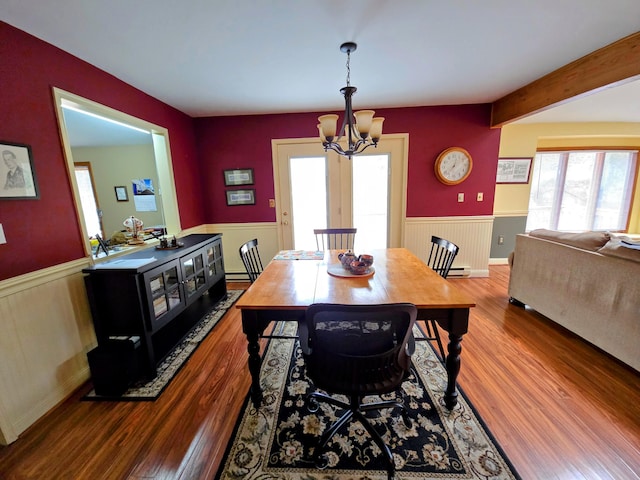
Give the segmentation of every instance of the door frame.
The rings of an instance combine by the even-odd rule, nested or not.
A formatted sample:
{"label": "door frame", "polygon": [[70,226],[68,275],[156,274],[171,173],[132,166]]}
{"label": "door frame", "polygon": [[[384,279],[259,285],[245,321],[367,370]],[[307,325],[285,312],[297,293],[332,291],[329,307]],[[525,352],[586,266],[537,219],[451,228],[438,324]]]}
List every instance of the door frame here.
{"label": "door frame", "polygon": [[[391,153],[390,171],[391,179],[389,193],[389,236],[388,243],[389,247],[404,247],[405,233],[406,203],[409,137],[408,132],[399,134],[387,134],[382,136],[377,148],[370,149],[366,153],[373,154]],[[279,154],[289,147],[297,145],[318,145],[318,155],[326,155],[317,137],[312,138],[280,139],[272,139],[272,161],[276,215],[278,249],[284,249],[285,242],[283,228],[283,220],[282,203],[281,181],[279,169]]]}

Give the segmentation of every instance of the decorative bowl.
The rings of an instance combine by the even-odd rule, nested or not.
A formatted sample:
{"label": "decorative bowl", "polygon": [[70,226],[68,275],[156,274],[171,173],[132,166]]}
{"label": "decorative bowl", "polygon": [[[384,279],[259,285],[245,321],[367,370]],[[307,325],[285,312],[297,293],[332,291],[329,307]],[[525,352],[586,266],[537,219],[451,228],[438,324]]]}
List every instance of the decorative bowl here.
{"label": "decorative bowl", "polygon": [[358,259],[359,261],[364,263],[368,266],[371,266],[373,263],[374,257],[371,255],[367,254],[363,254],[358,257]]}
{"label": "decorative bowl", "polygon": [[354,260],[349,264],[349,268],[352,273],[356,275],[362,275],[367,273],[369,269],[369,265],[368,265],[364,262],[358,260]]}

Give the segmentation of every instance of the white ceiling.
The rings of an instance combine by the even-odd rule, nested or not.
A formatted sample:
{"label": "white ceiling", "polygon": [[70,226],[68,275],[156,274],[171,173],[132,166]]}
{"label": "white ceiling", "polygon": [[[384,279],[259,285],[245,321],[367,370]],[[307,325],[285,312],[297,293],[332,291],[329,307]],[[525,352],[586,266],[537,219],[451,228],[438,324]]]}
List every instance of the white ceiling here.
{"label": "white ceiling", "polygon": [[[1,19],[106,71],[145,92],[194,117],[204,116],[340,110],[345,106],[338,90],[345,85],[346,55],[339,51],[339,45],[347,40],[359,43],[351,61],[351,83],[359,88],[354,98],[354,109],[478,103],[491,102],[568,63],[640,29],[640,0],[541,0],[531,1],[497,0],[339,0],[111,0],[107,2],[80,0],[0,0]],[[522,121],[640,121],[640,81],[604,91],[536,115]]]}

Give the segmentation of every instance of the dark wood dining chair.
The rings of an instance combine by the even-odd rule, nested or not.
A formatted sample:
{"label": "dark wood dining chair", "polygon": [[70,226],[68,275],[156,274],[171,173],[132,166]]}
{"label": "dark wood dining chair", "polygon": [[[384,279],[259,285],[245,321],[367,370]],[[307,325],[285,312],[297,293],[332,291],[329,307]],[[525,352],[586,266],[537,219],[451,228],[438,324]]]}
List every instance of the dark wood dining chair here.
{"label": "dark wood dining chair", "polygon": [[[431,236],[431,246],[429,256],[427,263],[434,271],[444,278],[447,278],[452,265],[459,251],[459,247],[450,241],[436,236]],[[437,343],[442,359],[446,358],[445,353],[437,325],[436,320],[425,320],[425,324],[427,331],[427,335],[425,340],[433,340]]]}
{"label": "dark wood dining chair", "polygon": [[245,268],[249,277],[250,282],[253,283],[263,270],[263,266],[259,252],[257,239],[253,239],[243,244],[239,249],[239,253]]}
{"label": "dark wood dining chair", "polygon": [[[308,397],[308,407],[311,412],[317,412],[321,401],[335,406],[344,411],[339,419],[325,429],[314,452],[314,461],[317,468],[325,468],[328,462],[325,448],[334,436],[351,418],[359,421],[382,451],[387,463],[388,479],[395,478],[395,464],[390,449],[365,415],[366,412],[397,408],[401,410],[403,420],[407,428],[411,428],[411,422],[402,399],[362,402],[365,396],[398,392],[408,375],[415,346],[412,330],[416,320],[417,310],[414,305],[406,303],[366,305],[313,304],[308,309],[304,320],[299,327],[300,341],[308,376],[315,386],[325,392],[313,391]],[[349,401],[345,402],[333,396],[337,394],[347,396]]]}
{"label": "dark wood dining chair", "polygon": [[320,251],[335,249],[345,250],[349,249],[353,250],[354,248],[355,236],[357,232],[357,228],[331,228],[327,229],[314,229],[314,233],[316,237],[317,250]]}

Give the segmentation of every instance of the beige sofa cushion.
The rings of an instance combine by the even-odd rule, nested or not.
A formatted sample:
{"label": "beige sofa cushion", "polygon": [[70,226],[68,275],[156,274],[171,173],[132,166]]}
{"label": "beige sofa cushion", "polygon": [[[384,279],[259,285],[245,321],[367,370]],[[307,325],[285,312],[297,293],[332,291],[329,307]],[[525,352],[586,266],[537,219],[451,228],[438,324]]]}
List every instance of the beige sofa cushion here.
{"label": "beige sofa cushion", "polygon": [[[640,249],[634,248],[623,242],[626,238],[624,237],[616,237],[618,238],[613,238],[601,248],[596,251],[601,254],[620,258],[633,261],[640,263]],[[638,246],[637,241],[634,245]]]}
{"label": "beige sofa cushion", "polygon": [[572,233],[543,229],[539,229],[529,232],[530,236],[544,239],[590,251],[597,251],[601,248],[611,239],[611,235],[607,232],[588,232]]}

